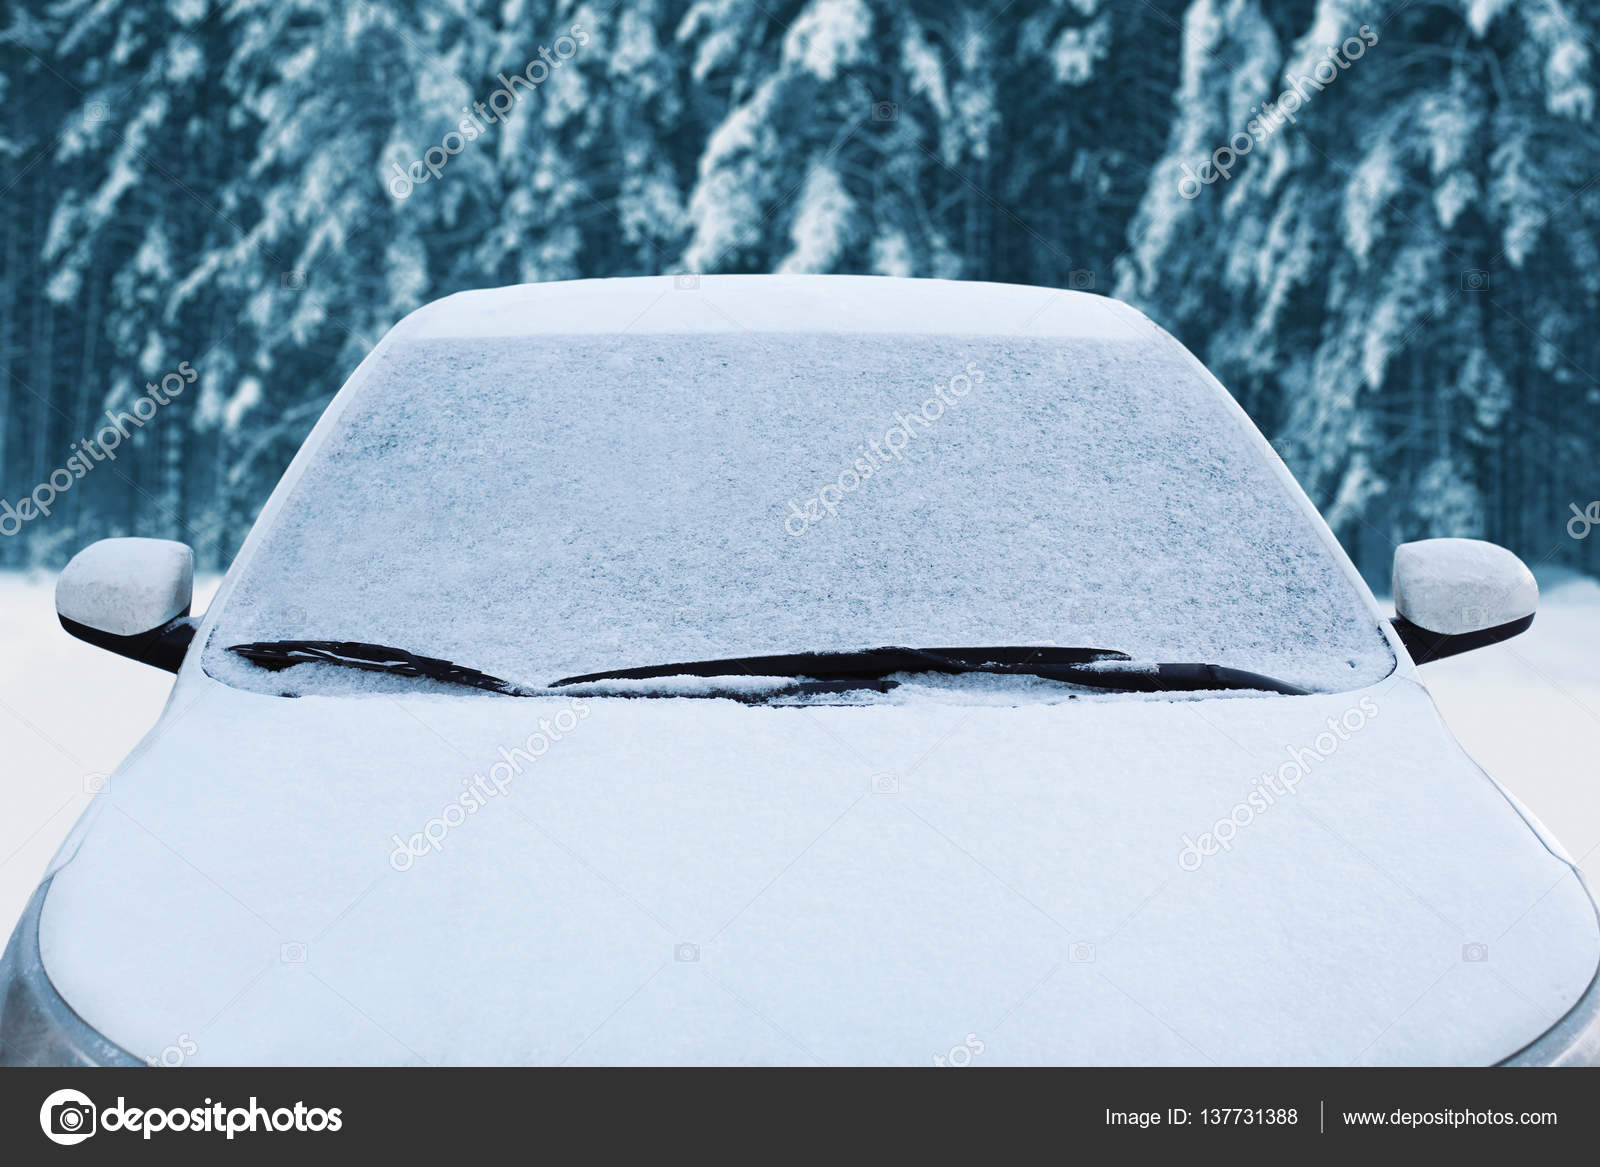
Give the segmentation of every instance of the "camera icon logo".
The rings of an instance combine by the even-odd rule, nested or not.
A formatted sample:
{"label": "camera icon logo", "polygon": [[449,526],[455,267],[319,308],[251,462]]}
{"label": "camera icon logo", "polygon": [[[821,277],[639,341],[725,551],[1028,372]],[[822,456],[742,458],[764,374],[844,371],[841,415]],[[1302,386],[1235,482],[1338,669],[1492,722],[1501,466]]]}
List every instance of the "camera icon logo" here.
{"label": "camera icon logo", "polygon": [[1476,963],[1487,962],[1489,958],[1489,950],[1487,945],[1483,943],[1468,943],[1463,945],[1462,952],[1462,961]]}
{"label": "camera icon logo", "polygon": [[525,449],[524,444],[518,439],[507,433],[496,433],[482,436],[475,447],[480,458],[497,461],[509,461],[517,458]]}
{"label": "camera icon logo", "polygon": [[897,121],[900,107],[897,103],[889,101],[875,101],[871,107],[871,121],[884,123]]}
{"label": "camera icon logo", "polygon": [[281,288],[288,290],[302,290],[307,287],[309,278],[308,273],[304,270],[297,269],[281,272],[280,277]]}
{"label": "camera icon logo", "polygon": [[307,956],[307,945],[302,942],[286,942],[280,945],[280,962],[285,963],[305,963]]}
{"label": "camera icon logo", "polygon": [[1490,273],[1482,269],[1466,269],[1461,274],[1461,286],[1463,291],[1482,292],[1491,290],[1491,280]]}
{"label": "camera icon logo", "polygon": [[700,958],[700,947],[693,943],[684,942],[677,944],[674,948],[674,961],[682,963],[689,963],[698,962]]}
{"label": "camera icon logo", "polygon": [[675,290],[697,290],[700,285],[700,277],[698,273],[678,273],[673,277]]}
{"label": "camera icon logo", "polygon": [[45,1099],[40,1111],[40,1125],[45,1136],[58,1145],[76,1145],[95,1134],[97,1127],[97,1113],[94,1103],[82,1092],[71,1089],[61,1089],[52,1093]]}
{"label": "camera icon logo", "polygon": [[103,772],[93,772],[84,776],[83,787],[85,792],[92,795],[101,793],[109,788],[109,775]]}
{"label": "camera icon logo", "polygon": [[1077,942],[1072,944],[1069,950],[1069,962],[1074,963],[1094,963],[1096,958],[1096,949],[1094,944],[1089,942]]}
{"label": "camera icon logo", "polygon": [[1070,290],[1088,291],[1094,289],[1096,275],[1093,270],[1085,269],[1074,269],[1068,273],[1067,285]]}
{"label": "camera icon logo", "polygon": [[887,774],[879,774],[872,779],[872,792],[876,794],[894,794],[899,792],[899,781],[896,776]]}

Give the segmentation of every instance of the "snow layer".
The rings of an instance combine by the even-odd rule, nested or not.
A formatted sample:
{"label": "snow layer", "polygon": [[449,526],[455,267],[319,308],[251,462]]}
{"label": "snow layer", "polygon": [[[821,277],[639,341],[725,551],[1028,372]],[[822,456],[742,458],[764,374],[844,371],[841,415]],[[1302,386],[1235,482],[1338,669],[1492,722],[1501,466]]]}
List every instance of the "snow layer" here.
{"label": "snow layer", "polygon": [[1441,538],[1403,544],[1396,549],[1394,564],[1395,605],[1398,613],[1420,627],[1437,633],[1462,634],[1500,626],[1537,612],[1539,587],[1527,566],[1508,549],[1473,539]]}
{"label": "snow layer", "polygon": [[[153,723],[170,688],[169,676],[108,654],[65,636],[53,620],[52,579],[0,573],[0,637],[12,650],[0,659],[0,722],[8,764],[0,768],[0,856],[0,925],[7,932],[67,828],[89,803],[84,777],[91,771],[111,771]],[[1594,782],[1592,747],[1594,728],[1600,720],[1600,681],[1592,665],[1600,651],[1600,585],[1589,579],[1541,574],[1542,609],[1530,632],[1512,641],[1427,666],[1421,671],[1447,719],[1470,752],[1550,826],[1572,854],[1589,865],[1593,882],[1600,873],[1600,785]],[[728,1015],[743,1008],[709,980],[699,985],[691,978],[696,967],[723,980],[706,956],[707,945],[702,935],[700,962],[673,962],[660,976],[688,970],[691,976],[664,983],[660,978],[617,1015],[631,1027],[646,1018],[641,1006],[650,1004],[650,1022],[663,1031],[681,1034],[673,1042],[693,1045],[691,1031],[697,1024],[717,1033],[740,1027],[753,1048],[769,1041],[774,1051],[794,1048],[752,1014],[742,1021]],[[332,935],[313,938],[306,966],[284,965],[275,946],[262,954],[258,944],[240,945],[240,957],[223,962],[232,967],[242,965],[274,982],[298,976],[297,980],[273,990],[275,994],[297,995],[318,1016],[349,1011],[303,973],[307,966],[327,978],[323,948]],[[317,793],[312,783],[285,768],[285,799],[301,799],[312,821],[319,819],[318,809],[330,798],[347,798],[369,780],[375,788],[364,798],[393,801],[382,813],[400,818],[403,798],[387,792],[391,768],[376,756],[368,764],[349,767],[349,776],[335,783],[339,794]],[[447,749],[432,755],[442,745],[436,737],[427,745],[423,724],[406,718],[410,726],[399,730],[403,744],[415,739],[423,746],[421,756],[439,775],[437,804],[441,804],[454,782],[497,760],[497,746],[517,744],[512,739],[496,743],[483,758],[467,743],[461,743],[469,758]],[[704,863],[699,835],[675,820],[646,831],[647,845],[658,853],[675,839],[673,853],[666,863],[667,879],[677,883],[687,863]],[[751,781],[742,785],[730,781],[724,788],[730,798],[743,794],[748,805],[764,811],[749,820],[738,844],[746,856],[757,838],[770,837],[777,825],[771,816],[792,803],[776,798],[774,811],[753,786],[757,773],[747,768]],[[1336,917],[1346,911],[1363,912],[1354,894],[1340,902],[1342,867],[1329,870],[1320,882],[1308,875],[1314,905]],[[238,780],[231,751],[225,761],[191,784],[187,796],[190,801],[232,788]],[[602,1060],[626,1044],[628,1031],[602,1026],[572,1060]],[[299,929],[298,922],[313,911],[314,897],[302,888],[286,904],[292,915],[277,921],[278,901],[249,905],[264,911],[282,929]],[[754,896],[760,884],[792,861],[810,839],[797,835],[789,852],[783,849],[784,837],[767,844],[768,850],[782,854],[773,871],[759,876],[751,860],[749,881],[738,888]],[[1501,948],[1518,940],[1511,937],[1491,941],[1488,965],[1456,966],[1442,984],[1450,985],[1462,975],[1500,969]],[[1268,1002],[1301,992],[1293,977],[1265,977],[1256,986]],[[561,860],[535,829],[519,819],[524,830],[523,851],[547,853],[546,867]],[[918,753],[918,742],[900,741],[889,756],[861,760],[858,774],[891,760]],[[407,938],[406,961],[412,948],[437,945],[438,937],[427,930],[401,926],[396,933]],[[363,863],[375,863],[370,848],[384,849],[382,822],[363,834],[358,851],[365,849]],[[272,850],[286,829],[276,817],[270,833],[250,842],[245,851]],[[169,1002],[158,1020],[170,1028],[200,1010]],[[1132,772],[1120,782],[1131,800],[1148,798],[1154,792]],[[685,1016],[664,1016],[658,1006],[662,988],[669,988]],[[450,1006],[452,1019],[471,1009],[471,991],[465,990]],[[946,1039],[944,1033],[925,1054],[944,1053],[969,1030]],[[492,994],[483,1011],[511,996],[515,988],[491,985]],[[1103,987],[1087,966],[1068,963],[1056,975],[1090,972],[1085,981]],[[283,857],[286,868],[315,841],[308,836]],[[175,780],[167,779],[165,800],[174,808],[183,797]],[[466,696],[462,699],[525,709],[513,699]],[[107,988],[108,1000],[136,1004],[131,986],[123,993]],[[113,790],[135,775],[136,759],[112,781]],[[329,883],[328,899],[341,899],[345,875]],[[148,1053],[156,1054],[175,1038],[182,1029],[163,1035]],[[375,1056],[400,1059],[410,1055],[395,1044]],[[203,609],[213,581],[201,581],[196,606]],[[948,823],[938,823],[952,839],[971,848],[970,840],[952,831]],[[1326,936],[1330,961],[1338,957],[1335,935]],[[850,764],[852,756],[842,744],[836,752],[841,764]],[[157,935],[183,935],[185,930],[162,925]],[[1258,709],[1262,703],[1234,701],[1229,708]],[[960,937],[950,950],[962,954],[971,937]],[[478,892],[462,892],[464,906],[478,902]],[[475,821],[461,828],[460,843],[480,824]],[[353,1017],[338,1021],[338,1032],[361,1021]],[[258,1013],[265,1003],[253,997],[245,1007]],[[1015,1015],[998,1027],[1002,1036],[1016,1024]],[[225,898],[217,892],[214,913],[224,912]],[[204,1030],[197,1032],[204,1049],[214,1045]],[[819,817],[809,820],[819,832],[829,824]],[[273,781],[264,773],[253,780],[267,788]],[[1249,830],[1268,830],[1270,815]],[[352,985],[330,981],[341,992],[350,993]],[[610,798],[610,780],[595,796]],[[230,826],[230,837],[242,837],[243,827]],[[151,957],[158,965],[170,959],[165,952]],[[503,874],[489,878],[488,887],[504,882]],[[407,702],[406,711],[427,711],[414,702]],[[296,707],[304,702],[279,701],[280,708]],[[536,726],[518,724],[522,738]],[[1216,944],[1200,946],[1210,960]],[[373,1030],[365,1040],[374,1044],[382,1037]],[[977,1022],[987,1027],[994,1018],[985,1014]],[[512,811],[510,802],[487,812]],[[601,855],[584,855],[583,860],[593,865]],[[1214,703],[1200,708],[1211,720]],[[966,740],[964,726],[951,742]],[[830,940],[821,951],[831,952],[838,942]],[[137,1045],[139,1034],[127,1034],[126,1041]],[[685,922],[683,939],[695,943]],[[883,997],[892,1003],[897,992],[886,990]],[[375,983],[390,984],[388,974],[381,974]],[[1068,750],[1054,764],[1067,765]],[[928,845],[943,846],[931,833]],[[1095,963],[1103,966],[1109,956],[1103,953]],[[1063,844],[1071,848],[1075,836],[1068,835]],[[993,866],[990,855],[973,852]],[[201,1019],[207,1021],[223,999]],[[623,889],[646,903],[633,888]],[[359,1059],[359,1045],[348,1057]],[[1056,978],[1039,991],[1048,993]],[[1034,980],[1049,970],[1041,966]],[[397,1034],[414,1043],[412,1034]],[[572,1046],[584,1035],[575,1032]],[[620,844],[608,840],[608,851]],[[431,854],[425,862],[445,857]],[[359,915],[359,904],[348,915]],[[187,708],[181,702],[174,715]],[[468,951],[479,952],[476,941]],[[599,869],[614,878],[607,866]],[[548,831],[554,824],[540,823]]]}
{"label": "snow layer", "polygon": [[941,280],[794,274],[746,276],[686,275],[671,277],[577,280],[461,292],[436,301],[412,313],[399,327],[411,339],[624,333],[637,335],[730,332],[940,333],[1138,339],[1154,331],[1136,312],[1104,296],[1020,285]]}
{"label": "snow layer", "polygon": [[1371,613],[1236,410],[1178,347],[1151,331],[1141,340],[968,335],[761,333],[492,337],[399,341],[381,353],[246,564],[207,648],[207,668],[230,681],[277,693],[281,677],[231,667],[226,645],[284,637],[375,641],[453,660],[530,686],[601,669],[719,657],[887,645],[1078,645],[1122,650],[1144,660],[1205,661],[1252,669],[1312,688],[1347,691],[1387,676],[1394,661]]}
{"label": "snow layer", "polygon": [[[983,1063],[1484,1063],[1504,1058],[1552,1024],[1589,984],[1600,952],[1594,911],[1576,877],[1449,739],[1423,690],[1401,673],[1363,693],[1177,703],[1098,701],[957,710],[941,703],[777,710],[722,701],[436,697],[282,699],[231,690],[190,669],[180,680],[168,721],[116,777],[56,874],[42,919],[43,958],[64,998],[89,1022],[135,1053],[153,1053],[189,1033],[202,1063],[922,1063],[976,1032],[986,1044]],[[1235,812],[1258,780],[1359,707],[1363,723],[1196,871],[1183,866],[1184,840]],[[506,788],[448,820],[464,791],[498,779]]]}
{"label": "snow layer", "polygon": [[56,599],[58,614],[93,629],[119,636],[131,636],[156,629],[189,611],[193,590],[194,552],[181,542],[144,538],[113,538],[100,540],[79,552],[64,568],[58,580]]}

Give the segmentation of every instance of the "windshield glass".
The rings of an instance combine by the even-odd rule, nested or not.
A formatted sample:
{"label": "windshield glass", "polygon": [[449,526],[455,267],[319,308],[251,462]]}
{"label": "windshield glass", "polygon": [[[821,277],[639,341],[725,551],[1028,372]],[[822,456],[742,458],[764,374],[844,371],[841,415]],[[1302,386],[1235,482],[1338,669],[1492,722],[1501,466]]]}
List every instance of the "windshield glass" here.
{"label": "windshield glass", "polygon": [[1142,660],[1211,662],[1261,672],[1312,689],[1349,689],[1387,676],[1394,659],[1360,596],[1274,473],[1259,443],[1174,343],[1139,340],[733,332],[689,335],[601,335],[399,340],[348,403],[236,584],[206,649],[206,670],[232,683],[276,693],[282,679],[225,653],[226,645],[289,638],[361,641],[403,648],[521,682],[666,662],[894,645],[1075,645],[1120,650]]}

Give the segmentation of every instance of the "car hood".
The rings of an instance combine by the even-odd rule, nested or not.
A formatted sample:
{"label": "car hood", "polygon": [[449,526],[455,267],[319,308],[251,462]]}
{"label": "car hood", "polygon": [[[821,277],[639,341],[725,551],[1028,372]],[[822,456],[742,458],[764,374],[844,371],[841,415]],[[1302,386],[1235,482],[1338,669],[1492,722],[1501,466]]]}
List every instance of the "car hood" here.
{"label": "car hood", "polygon": [[39,926],[44,965],[63,998],[89,1023],[137,1057],[178,1049],[190,1063],[975,1063],[1495,1063],[1539,1036],[1581,997],[1600,959],[1595,910],[1571,863],[1452,740],[1422,686],[1402,674],[1355,694],[1166,701],[1116,696],[1015,705],[944,699],[788,709],[700,699],[515,699],[475,696],[271,697],[239,691],[187,669],[163,717],[63,846]]}

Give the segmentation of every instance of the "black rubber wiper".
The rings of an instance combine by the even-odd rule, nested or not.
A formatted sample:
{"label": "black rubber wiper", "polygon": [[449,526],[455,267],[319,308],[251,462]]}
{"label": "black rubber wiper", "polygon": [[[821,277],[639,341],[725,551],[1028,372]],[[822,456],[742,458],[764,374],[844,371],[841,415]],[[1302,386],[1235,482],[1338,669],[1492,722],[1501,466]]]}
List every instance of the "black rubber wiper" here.
{"label": "black rubber wiper", "polygon": [[617,669],[563,678],[550,683],[552,687],[617,679],[647,679],[680,676],[712,677],[735,676],[807,677],[822,680],[876,680],[898,673],[932,672],[950,674],[982,672],[1052,675],[1055,669],[1104,661],[1129,659],[1125,653],[1091,648],[1031,647],[983,648],[934,648],[922,649],[888,646],[847,651],[814,652],[716,659]]}
{"label": "black rubber wiper", "polygon": [[[446,660],[424,656],[394,647],[361,642],[292,640],[232,645],[228,650],[270,671],[280,671],[302,663],[319,663],[402,676],[421,677],[510,696],[531,697],[547,694]],[[895,681],[856,681],[836,679],[789,683],[764,690],[716,689],[684,696],[721,697],[745,703],[757,704],[780,700],[801,699],[868,688],[884,693],[897,686]],[[655,695],[644,691],[602,689],[586,692],[586,696],[637,698]]]}
{"label": "black rubber wiper", "polygon": [[1030,647],[990,648],[937,648],[921,649],[887,646],[860,650],[799,653],[715,659],[616,669],[562,678],[551,683],[554,687],[608,680],[634,680],[684,676],[707,677],[736,676],[777,677],[802,677],[833,681],[875,681],[897,673],[935,672],[949,674],[980,672],[1012,672],[1043,675],[1040,671],[1104,661],[1129,659],[1124,653],[1088,648]]}
{"label": "black rubber wiper", "polygon": [[535,691],[483,672],[442,659],[424,656],[394,647],[361,642],[302,640],[281,640],[229,646],[228,650],[268,670],[278,671],[305,663],[322,663],[386,674],[424,678],[511,696],[533,696]]}
{"label": "black rubber wiper", "polygon": [[915,648],[889,646],[852,651],[803,653],[744,657],[633,667],[565,677],[551,683],[551,688],[606,680],[732,676],[808,677],[823,681],[876,681],[897,673],[939,673],[952,675],[978,673],[1026,675],[1104,689],[1138,691],[1254,690],[1299,695],[1307,691],[1268,676],[1226,666],[1194,663],[1138,664],[1124,652],[1103,649],[1050,646]]}
{"label": "black rubber wiper", "polygon": [[1059,678],[1075,683],[1122,691],[1157,692],[1230,690],[1267,692],[1288,695],[1307,695],[1309,690],[1261,673],[1217,664],[1164,662],[1151,665],[1130,664],[1123,669],[1114,664],[1078,670],[1079,675]]}

